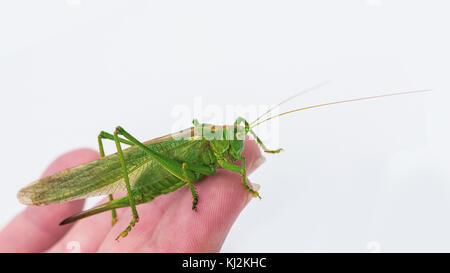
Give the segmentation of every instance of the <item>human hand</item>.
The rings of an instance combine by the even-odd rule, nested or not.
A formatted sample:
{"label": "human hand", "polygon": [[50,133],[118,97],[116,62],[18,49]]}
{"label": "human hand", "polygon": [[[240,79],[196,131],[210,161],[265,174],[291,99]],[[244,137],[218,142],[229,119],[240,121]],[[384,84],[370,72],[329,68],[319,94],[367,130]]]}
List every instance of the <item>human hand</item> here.
{"label": "human hand", "polygon": [[[119,221],[111,227],[111,213],[107,212],[84,219],[69,225],[59,226],[61,220],[81,211],[84,204],[84,200],[41,206],[29,206],[0,231],[0,252],[68,252],[72,251],[91,252],[218,252],[236,218],[253,196],[242,186],[241,175],[226,170],[218,169],[216,174],[207,177],[195,184],[199,197],[196,211],[192,211],[192,195],[188,188],[184,187],[166,195],[161,195],[151,202],[137,206],[140,220],[126,237],[117,242],[115,238],[129,223],[132,217],[130,208],[122,208],[117,211]],[[42,176],[46,176],[99,158],[99,153],[89,149],[79,149],[60,156],[48,168]],[[247,160],[247,175],[252,172],[265,161],[255,141],[246,138],[243,155]]]}

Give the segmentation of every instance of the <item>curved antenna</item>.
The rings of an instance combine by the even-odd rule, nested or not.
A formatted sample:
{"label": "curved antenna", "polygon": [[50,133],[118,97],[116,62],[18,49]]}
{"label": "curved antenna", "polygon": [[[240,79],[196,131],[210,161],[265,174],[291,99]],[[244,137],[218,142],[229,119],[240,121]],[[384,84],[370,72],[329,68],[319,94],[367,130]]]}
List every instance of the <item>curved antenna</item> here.
{"label": "curved antenna", "polygon": [[282,116],[288,114],[304,110],[321,107],[336,104],[351,102],[363,100],[366,100],[379,98],[391,96],[403,95],[416,93],[429,92],[433,90],[427,89],[425,90],[421,90],[402,92],[397,93],[393,93],[381,95],[366,97],[352,99],[337,101],[326,103],[315,105],[310,106],[302,108],[292,110],[273,116],[263,120],[251,126],[250,129],[255,127],[261,124],[274,118]]}
{"label": "curved antenna", "polygon": [[276,108],[289,101],[293,99],[310,91],[312,91],[321,87],[325,85],[330,83],[330,80],[327,80],[311,87],[304,89],[297,93],[280,102],[280,103],[273,107],[268,110],[257,118],[257,119],[250,123],[250,126],[272,111]]}

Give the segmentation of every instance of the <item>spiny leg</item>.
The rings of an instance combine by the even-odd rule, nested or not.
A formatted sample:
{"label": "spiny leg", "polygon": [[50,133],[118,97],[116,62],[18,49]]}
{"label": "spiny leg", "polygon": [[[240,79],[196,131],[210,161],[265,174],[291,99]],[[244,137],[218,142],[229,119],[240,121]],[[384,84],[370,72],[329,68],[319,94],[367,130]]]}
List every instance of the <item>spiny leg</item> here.
{"label": "spiny leg", "polygon": [[241,167],[242,171],[242,177],[244,186],[254,197],[258,197],[260,200],[261,198],[258,192],[250,188],[248,184],[246,172],[246,158],[241,156],[240,158],[242,163]]}
{"label": "spiny leg", "polygon": [[[108,133],[104,131],[101,131],[99,135],[99,140],[100,138],[104,139],[108,139],[114,141],[115,141],[114,135]],[[120,142],[131,146],[135,145],[130,141],[126,139],[125,139],[118,137],[120,138],[118,138]]]}
{"label": "spiny leg", "polygon": [[[106,132],[103,131],[102,130],[98,136],[98,143],[100,155],[102,158],[105,157],[104,147],[103,144],[102,139],[107,139],[115,141],[114,140],[114,136]],[[116,209],[112,209],[112,225],[114,225],[117,221],[117,214]],[[121,138],[119,138],[119,141],[126,144],[131,145],[133,145],[134,144],[129,141]],[[109,201],[112,201],[113,199],[113,195],[111,194],[109,194]]]}
{"label": "spiny leg", "polygon": [[125,162],[123,153],[118,135],[118,131],[117,129],[114,133],[114,139],[118,153],[119,158],[122,168],[124,177],[123,177],[125,182],[129,200],[129,203],[132,210],[133,219],[132,220],[127,228],[119,234],[116,238],[117,241],[120,237],[125,237],[131,229],[139,220],[139,217],[136,208],[134,197],[131,191],[131,187],[129,182],[128,171]]}
{"label": "spiny leg", "polygon": [[193,205],[194,210],[198,201],[198,196],[192,184],[196,179],[194,172],[206,175],[211,175],[215,173],[216,169],[214,166],[210,166],[198,164],[188,163],[190,162],[181,163],[175,160],[164,155],[158,153],[152,150],[139,141],[119,126],[116,128],[116,132],[120,134],[143,150],[148,154],[166,170],[181,180],[186,181],[190,188],[194,198]]}
{"label": "spiny leg", "polygon": [[253,196],[254,197],[258,197],[260,200],[261,198],[258,192],[249,187],[247,180],[246,169],[246,160],[244,157],[240,157],[241,163],[242,161],[242,166],[237,166],[233,164],[226,161],[226,159],[218,159],[219,165],[225,169],[235,172],[237,172],[241,174],[244,188],[250,192]]}
{"label": "spiny leg", "polygon": [[274,150],[270,150],[266,148],[266,147],[261,140],[256,134],[253,130],[250,129],[250,125],[249,124],[244,118],[240,117],[238,117],[235,122],[235,125],[239,125],[240,123],[244,123],[245,133],[250,132],[256,140],[259,145],[260,145],[264,152],[269,153],[278,153],[283,149],[281,148]]}
{"label": "spiny leg", "polygon": [[[135,138],[123,129],[122,127],[118,126],[116,129],[116,133],[121,135],[143,150],[148,154],[166,170],[181,180],[185,180],[182,168],[182,164],[176,160],[168,157],[164,155],[158,153],[152,150],[142,143]],[[192,172],[189,171],[187,172],[191,179],[195,177]]]}
{"label": "spiny leg", "polygon": [[[102,131],[98,136],[98,140],[99,150],[101,158],[105,157],[104,146],[103,148],[102,137]],[[112,209],[112,223],[113,227],[114,225],[117,221],[117,214],[116,209]],[[113,199],[113,195],[111,194],[109,194],[109,201],[112,201]]]}
{"label": "spiny leg", "polygon": [[200,124],[197,119],[193,119],[192,122],[194,126],[200,126]]}
{"label": "spiny leg", "polygon": [[270,150],[266,148],[266,147],[261,140],[256,134],[253,130],[248,131],[251,133],[254,138],[255,136],[255,139],[259,145],[260,145],[264,152],[269,153],[278,153],[282,150],[284,149],[280,148],[275,150]]}
{"label": "spiny leg", "polygon": [[193,199],[192,209],[197,211],[196,206],[198,202],[198,195],[193,184],[193,183],[189,178],[189,177],[187,173],[188,168],[186,163],[183,163],[182,165],[183,173],[185,180],[189,187],[191,191],[193,198]]}
{"label": "spiny leg", "polygon": [[197,193],[193,184],[193,181],[189,179],[188,171],[194,171],[194,172],[209,176],[210,175],[214,174],[216,171],[216,167],[212,165],[205,165],[186,162],[182,164],[183,172],[183,174],[185,178],[185,180],[189,187],[191,191],[193,198],[193,202],[192,209],[197,211],[196,207],[198,202],[198,193]]}

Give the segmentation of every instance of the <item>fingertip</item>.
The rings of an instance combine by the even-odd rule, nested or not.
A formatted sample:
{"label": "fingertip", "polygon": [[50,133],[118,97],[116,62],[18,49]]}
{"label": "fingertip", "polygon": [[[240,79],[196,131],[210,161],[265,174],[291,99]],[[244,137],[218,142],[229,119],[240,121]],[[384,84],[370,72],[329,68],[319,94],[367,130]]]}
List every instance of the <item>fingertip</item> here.
{"label": "fingertip", "polygon": [[143,251],[180,252],[215,252],[220,251],[224,241],[236,219],[249,201],[250,193],[243,187],[241,177],[239,174],[223,170],[218,170],[214,176],[209,176],[195,186],[199,196],[199,201],[197,205],[197,211],[192,211],[191,207],[192,203],[192,197],[191,193],[188,189],[184,189],[184,193],[180,200],[169,209],[160,221],[153,234],[151,241],[143,246]]}
{"label": "fingertip", "polygon": [[[29,206],[21,213],[16,216],[4,229],[0,231],[0,251],[15,252],[38,252],[46,250],[57,241],[70,229],[72,225],[68,225],[62,227],[58,225],[61,220],[70,215],[77,213],[83,208],[84,200],[78,200],[76,201],[68,202],[43,206]],[[97,159],[100,155],[92,149],[82,148],[66,153],[60,156],[52,162],[42,175],[47,176],[66,169]]]}
{"label": "fingertip", "polygon": [[265,158],[262,154],[258,144],[255,140],[252,139],[248,136],[246,136],[245,142],[244,144],[243,157],[246,158],[246,165],[247,173],[249,174],[256,170],[257,168],[265,162]]}

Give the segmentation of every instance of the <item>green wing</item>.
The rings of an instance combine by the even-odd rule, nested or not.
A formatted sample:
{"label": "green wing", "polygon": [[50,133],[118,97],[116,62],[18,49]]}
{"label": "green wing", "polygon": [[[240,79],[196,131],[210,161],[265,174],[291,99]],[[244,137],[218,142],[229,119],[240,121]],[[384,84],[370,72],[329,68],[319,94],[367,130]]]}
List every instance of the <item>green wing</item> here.
{"label": "green wing", "polygon": [[[78,166],[57,173],[43,178],[33,182],[19,191],[17,196],[20,202],[27,205],[39,205],[63,202],[68,201],[82,199],[92,196],[104,195],[126,191],[121,165],[117,153],[112,155]],[[152,188],[152,183],[155,191],[160,188],[159,192],[164,193],[164,186],[167,190],[173,185],[168,185],[179,181],[174,179],[172,175],[164,169],[141,149],[134,146],[124,151],[124,157],[127,167],[129,175],[130,183],[132,187],[148,187]],[[153,150],[179,160],[183,160],[187,157],[192,161],[194,157],[201,158],[200,153],[205,149],[205,141],[191,139],[183,140],[175,140],[171,139],[145,145]]]}

